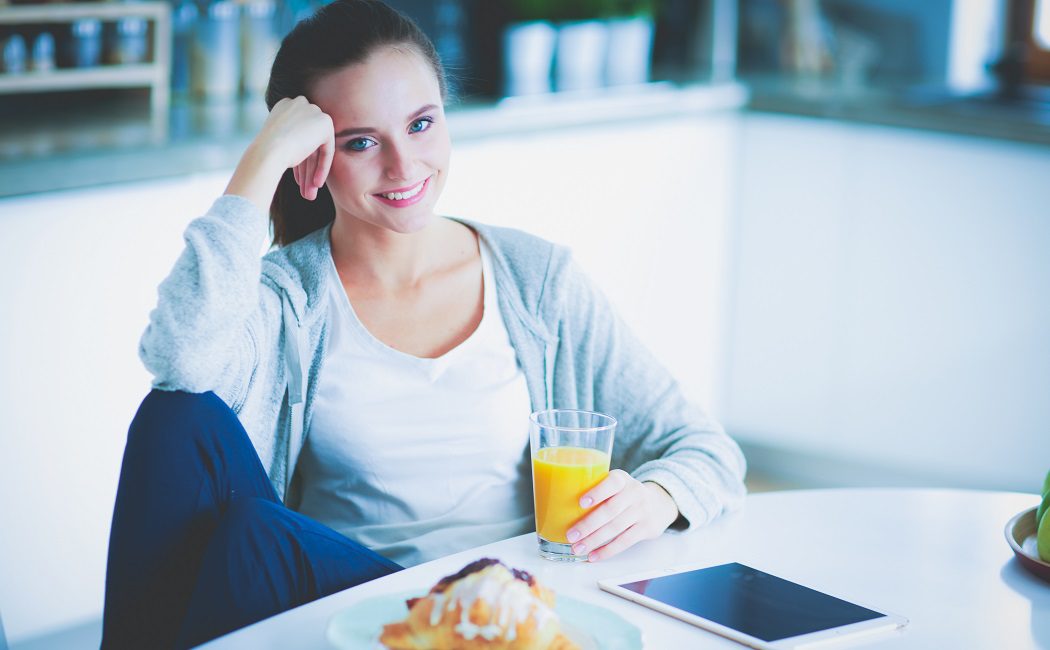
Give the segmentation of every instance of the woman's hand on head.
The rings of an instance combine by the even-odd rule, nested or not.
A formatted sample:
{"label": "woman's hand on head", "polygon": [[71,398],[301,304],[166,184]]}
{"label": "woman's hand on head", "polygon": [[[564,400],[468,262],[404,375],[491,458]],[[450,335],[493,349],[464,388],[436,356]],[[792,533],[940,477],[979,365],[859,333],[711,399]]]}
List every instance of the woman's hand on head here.
{"label": "woman's hand on head", "polygon": [[622,470],[613,469],[605,479],[581,497],[580,507],[595,507],[592,511],[575,523],[568,531],[568,538],[573,547],[573,552],[578,555],[587,554],[590,562],[609,558],[644,540],[658,537],[677,519],[679,512],[672,498],[662,487],[652,482],[640,482]]}
{"label": "woman's hand on head", "polygon": [[303,96],[293,98],[285,98],[276,103],[257,135],[241,159],[225,193],[242,196],[252,201],[264,212],[268,210],[279,182],[287,169],[291,167],[303,197],[312,200],[316,198],[318,189],[325,184],[334,156],[334,127],[331,117]]}
{"label": "woman's hand on head", "polygon": [[265,149],[273,152],[283,164],[283,169],[292,168],[296,182],[303,197],[309,200],[316,199],[318,189],[324,185],[331,167],[335,151],[333,123],[331,117],[302,96],[294,98],[284,98],[275,104],[254,143]]}

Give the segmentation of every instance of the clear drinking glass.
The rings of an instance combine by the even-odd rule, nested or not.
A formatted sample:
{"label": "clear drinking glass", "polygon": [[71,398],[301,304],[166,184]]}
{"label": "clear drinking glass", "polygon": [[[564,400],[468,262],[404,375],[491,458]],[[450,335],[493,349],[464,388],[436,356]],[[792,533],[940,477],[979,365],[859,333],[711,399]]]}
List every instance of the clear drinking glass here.
{"label": "clear drinking glass", "polygon": [[579,506],[579,501],[583,494],[596,485],[609,474],[612,447],[617,423],[613,417],[590,411],[554,409],[535,412],[530,417],[530,443],[532,462],[536,521],[540,555],[547,559],[559,561],[586,561],[586,555],[574,555],[566,536],[567,530],[591,509]]}

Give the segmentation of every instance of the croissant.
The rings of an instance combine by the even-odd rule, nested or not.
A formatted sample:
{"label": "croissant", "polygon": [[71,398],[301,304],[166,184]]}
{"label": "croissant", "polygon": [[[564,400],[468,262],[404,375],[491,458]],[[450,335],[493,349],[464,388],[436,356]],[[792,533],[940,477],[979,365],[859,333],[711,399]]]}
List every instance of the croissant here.
{"label": "croissant", "polygon": [[483,558],[466,566],[457,573],[443,578],[424,597],[407,600],[409,614],[405,620],[385,625],[379,639],[380,643],[390,650],[579,650],[578,646],[563,635],[559,620],[554,610],[555,597],[552,591],[541,585],[527,572],[509,568],[496,559]]}

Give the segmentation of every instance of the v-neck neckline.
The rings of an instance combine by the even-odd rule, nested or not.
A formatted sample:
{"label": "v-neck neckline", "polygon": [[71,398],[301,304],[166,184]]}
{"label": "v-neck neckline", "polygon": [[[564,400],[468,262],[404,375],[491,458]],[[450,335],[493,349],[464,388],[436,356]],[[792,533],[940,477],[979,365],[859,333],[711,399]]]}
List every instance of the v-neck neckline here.
{"label": "v-neck neckline", "polygon": [[496,308],[495,285],[492,268],[491,256],[484,241],[478,237],[482,268],[483,296],[483,310],[482,317],[475,329],[461,342],[438,357],[421,357],[392,347],[375,336],[359,318],[345,289],[330,251],[327,257],[334,290],[339,294],[336,298],[337,305],[347,317],[347,321],[359,336],[360,340],[376,353],[399,361],[411,363],[428,373],[433,380],[457,357],[467,350],[474,346],[491,319]]}

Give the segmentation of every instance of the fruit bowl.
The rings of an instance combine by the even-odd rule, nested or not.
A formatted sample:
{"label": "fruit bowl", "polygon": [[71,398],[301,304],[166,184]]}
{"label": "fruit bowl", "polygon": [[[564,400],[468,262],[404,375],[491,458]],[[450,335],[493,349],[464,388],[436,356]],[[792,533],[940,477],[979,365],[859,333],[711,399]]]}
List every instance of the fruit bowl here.
{"label": "fruit bowl", "polygon": [[1010,546],[1021,564],[1032,573],[1046,581],[1050,582],[1050,563],[1040,559],[1037,553],[1035,539],[1037,529],[1035,515],[1037,508],[1033,507],[1019,513],[1010,519],[1005,528],[1005,535]]}

